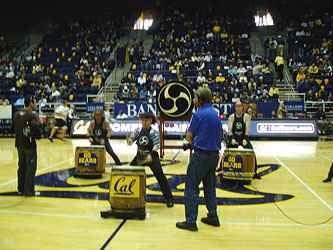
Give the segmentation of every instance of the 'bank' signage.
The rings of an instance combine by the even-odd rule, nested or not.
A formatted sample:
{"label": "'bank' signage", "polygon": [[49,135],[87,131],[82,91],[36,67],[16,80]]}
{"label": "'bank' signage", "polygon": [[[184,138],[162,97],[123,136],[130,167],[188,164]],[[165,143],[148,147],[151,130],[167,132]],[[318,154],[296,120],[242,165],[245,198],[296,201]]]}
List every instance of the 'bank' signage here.
{"label": "'bank' signage", "polygon": [[[136,119],[138,118],[140,113],[149,112],[153,112],[156,116],[157,109],[157,105],[154,103],[150,103],[138,101],[137,102],[129,103],[115,103],[114,106],[114,118],[116,119],[123,120],[127,120]],[[213,106],[217,112],[221,115],[226,115],[231,113],[233,105],[230,103],[224,103],[222,104],[213,104]]]}

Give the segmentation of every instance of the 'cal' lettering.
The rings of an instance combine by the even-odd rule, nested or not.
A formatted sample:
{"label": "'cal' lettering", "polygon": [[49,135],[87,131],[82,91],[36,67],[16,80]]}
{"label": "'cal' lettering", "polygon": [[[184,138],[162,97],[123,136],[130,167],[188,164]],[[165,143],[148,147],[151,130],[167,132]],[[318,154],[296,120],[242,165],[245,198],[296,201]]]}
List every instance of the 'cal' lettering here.
{"label": "'cal' lettering", "polygon": [[133,194],[133,188],[135,185],[136,181],[137,180],[133,179],[129,182],[130,183],[126,182],[126,178],[127,177],[123,176],[116,181],[114,185],[114,189],[116,192],[130,195]]}

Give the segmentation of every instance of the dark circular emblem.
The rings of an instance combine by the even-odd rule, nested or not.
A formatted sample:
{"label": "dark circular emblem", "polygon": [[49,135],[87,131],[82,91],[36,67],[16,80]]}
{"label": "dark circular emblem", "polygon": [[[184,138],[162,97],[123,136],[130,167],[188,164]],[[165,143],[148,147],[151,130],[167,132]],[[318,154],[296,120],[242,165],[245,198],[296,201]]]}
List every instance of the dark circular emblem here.
{"label": "dark circular emblem", "polygon": [[149,141],[148,137],[147,136],[143,136],[139,138],[139,145],[146,146],[148,145]]}
{"label": "dark circular emblem", "polygon": [[103,129],[97,128],[99,129],[95,129],[95,136],[99,137],[102,136],[103,131],[101,130]]}
{"label": "dark circular emblem", "polygon": [[182,83],[178,82],[169,82],[161,88],[157,96],[157,105],[162,116],[173,118],[181,118],[188,114],[192,108],[192,92],[187,86]]}

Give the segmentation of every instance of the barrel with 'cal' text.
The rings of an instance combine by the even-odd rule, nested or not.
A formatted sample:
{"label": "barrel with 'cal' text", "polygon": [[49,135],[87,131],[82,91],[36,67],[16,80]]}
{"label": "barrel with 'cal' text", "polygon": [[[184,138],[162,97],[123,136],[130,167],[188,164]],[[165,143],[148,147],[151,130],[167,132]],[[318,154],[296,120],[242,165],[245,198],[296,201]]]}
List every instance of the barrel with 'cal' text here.
{"label": "barrel with 'cal' text", "polygon": [[122,166],[113,166],[111,171],[110,186],[110,203],[112,209],[128,210],[140,208],[144,208],[145,206],[146,179],[145,168],[141,167],[124,165]]}
{"label": "barrel with 'cal' text", "polygon": [[114,175],[113,174],[111,178],[111,182],[112,186],[110,188],[110,192],[113,197],[139,197],[140,180],[138,176]]}

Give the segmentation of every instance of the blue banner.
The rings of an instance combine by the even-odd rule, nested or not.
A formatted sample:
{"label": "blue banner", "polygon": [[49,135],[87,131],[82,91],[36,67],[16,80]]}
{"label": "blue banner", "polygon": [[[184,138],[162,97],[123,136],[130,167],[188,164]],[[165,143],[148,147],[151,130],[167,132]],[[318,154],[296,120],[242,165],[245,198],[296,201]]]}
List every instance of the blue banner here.
{"label": "blue banner", "polygon": [[287,112],[304,112],[305,106],[305,105],[304,101],[285,101],[285,104],[284,102]]}
{"label": "blue banner", "polygon": [[102,102],[88,102],[86,105],[86,112],[91,113],[95,112],[97,110],[104,110],[104,103]]}
{"label": "blue banner", "polygon": [[148,112],[152,112],[156,115],[157,108],[156,104],[153,104],[142,101],[136,101],[138,102],[128,103],[115,103],[114,106],[114,118],[123,120],[126,119],[136,119],[138,118],[140,113]]}
{"label": "blue banner", "polygon": [[271,118],[272,116],[272,112],[274,111],[275,113],[279,105],[278,101],[269,101],[267,102],[258,102],[257,105],[257,112],[262,114],[263,116],[263,118]]}

